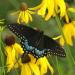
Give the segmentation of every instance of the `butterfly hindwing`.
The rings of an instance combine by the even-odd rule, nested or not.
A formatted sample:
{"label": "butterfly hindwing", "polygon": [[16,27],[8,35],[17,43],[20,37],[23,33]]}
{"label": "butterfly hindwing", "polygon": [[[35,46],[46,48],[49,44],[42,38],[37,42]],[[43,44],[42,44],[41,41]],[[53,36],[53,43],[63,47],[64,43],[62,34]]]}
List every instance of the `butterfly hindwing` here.
{"label": "butterfly hindwing", "polygon": [[49,52],[51,54],[56,55],[61,57],[65,57],[66,55],[64,50],[56,41],[49,37],[45,35],[44,36],[44,48],[49,49],[50,49]]}

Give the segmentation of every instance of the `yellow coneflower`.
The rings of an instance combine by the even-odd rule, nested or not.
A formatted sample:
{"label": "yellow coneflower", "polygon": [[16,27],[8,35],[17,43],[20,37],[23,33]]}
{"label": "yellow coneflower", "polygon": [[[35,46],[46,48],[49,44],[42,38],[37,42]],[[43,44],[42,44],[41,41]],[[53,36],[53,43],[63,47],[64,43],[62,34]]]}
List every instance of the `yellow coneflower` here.
{"label": "yellow coneflower", "polygon": [[6,53],[5,51],[7,58],[6,63],[7,67],[8,71],[7,69],[8,72],[13,68],[15,63],[16,63],[16,59],[18,56],[23,54],[24,52],[20,45],[17,43],[15,43],[15,39],[14,36],[10,35],[12,36],[8,36],[5,38],[6,48],[5,46]]}
{"label": "yellow coneflower", "polygon": [[[52,17],[50,16],[53,16],[55,12],[58,13],[60,13],[60,17],[61,17],[65,16],[66,12],[66,5],[64,1],[65,0],[42,0],[41,4],[35,7],[29,9],[33,10],[37,10],[39,15],[40,15],[46,19],[44,20],[48,20]],[[46,13],[46,11],[47,11],[47,12]]]}
{"label": "yellow coneflower", "polygon": [[40,71],[38,65],[36,64],[36,60],[32,55],[28,54],[23,54],[23,55],[19,63],[19,64],[21,67],[21,75],[33,75],[34,72],[34,75],[40,75]]}
{"label": "yellow coneflower", "polygon": [[[46,72],[47,74],[47,71],[48,67],[53,75],[53,73],[54,71],[52,67],[49,63],[46,57],[42,57],[37,60],[35,59],[37,58],[33,58],[35,57],[30,54],[25,54],[23,50],[19,44],[17,43],[15,43],[15,39],[14,36],[7,36],[5,39],[6,47],[5,47],[7,59],[6,61],[7,69],[8,69],[7,72],[11,72],[9,71],[14,67],[15,69],[17,63],[17,68],[20,64],[21,68],[21,75],[33,75],[31,74],[38,75],[44,75]],[[20,54],[20,58],[21,58],[19,62],[17,59],[17,57],[18,59]]]}
{"label": "yellow coneflower", "polygon": [[20,23],[18,24],[22,23],[26,23],[26,24],[30,21],[32,21],[32,16],[30,15],[35,13],[34,12],[29,10],[29,9],[26,3],[21,3],[21,6],[20,11],[15,12],[10,15],[17,15],[18,13],[17,23]]}
{"label": "yellow coneflower", "polygon": [[21,65],[21,75],[33,75],[31,74],[38,75],[45,75],[43,74],[47,73],[47,72],[48,67],[53,75],[54,70],[53,69],[49,63],[46,57],[39,58],[36,62],[36,57],[35,59],[32,55],[28,54],[29,55],[25,54],[24,53],[23,57],[22,57],[20,62],[19,63],[20,67]]}
{"label": "yellow coneflower", "polygon": [[[70,22],[72,23],[65,24],[62,29],[67,43],[68,44],[72,46],[73,46],[72,38],[74,37],[75,39],[75,25],[74,27],[75,22]],[[62,46],[66,43],[65,42],[63,38],[62,36],[59,40],[59,41]]]}

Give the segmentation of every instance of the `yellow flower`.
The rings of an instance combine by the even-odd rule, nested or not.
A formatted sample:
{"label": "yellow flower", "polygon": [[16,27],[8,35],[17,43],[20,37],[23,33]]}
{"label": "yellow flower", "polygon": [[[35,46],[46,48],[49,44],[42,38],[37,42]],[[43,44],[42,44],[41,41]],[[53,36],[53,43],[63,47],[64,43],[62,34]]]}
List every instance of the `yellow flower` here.
{"label": "yellow flower", "polygon": [[17,43],[15,43],[15,40],[13,36],[8,36],[5,38],[6,48],[5,46],[6,53],[5,51],[7,58],[6,63],[8,71],[7,69],[8,73],[14,66],[16,62],[16,58],[18,58],[18,56],[23,54],[24,52],[20,45]]}
{"label": "yellow flower", "polygon": [[[74,37],[75,39],[75,25],[74,27],[75,22],[70,22],[72,23],[65,24],[62,29],[67,43],[68,44],[72,46],[73,45],[72,38]],[[62,36],[59,41],[62,46],[66,43],[65,42]]]}
{"label": "yellow flower", "polygon": [[47,69],[49,68],[49,70],[50,70],[52,75],[53,75],[54,71],[52,67],[49,63],[46,57],[42,57],[38,59],[37,63],[40,67],[41,73],[41,75],[45,75],[43,74],[47,73]]}
{"label": "yellow flower", "polygon": [[16,62],[16,55],[22,55],[23,53],[23,51],[21,47],[18,43],[13,44],[15,45],[10,46],[6,46],[5,50],[6,48],[6,53],[7,59],[6,63],[8,70],[8,72],[13,68]]}
{"label": "yellow flower", "polygon": [[[46,57],[39,58],[36,62],[36,57],[35,59],[32,55],[28,54],[29,55],[25,54],[24,53],[25,56],[21,58],[21,61],[20,59],[19,63],[21,67],[21,75],[32,75],[34,72],[34,75],[45,75],[43,74],[47,73],[47,72],[48,67],[53,75],[54,71],[52,67],[49,63]],[[23,60],[23,58],[24,58],[24,59]],[[29,58],[30,58],[30,59],[29,60]]]}
{"label": "yellow flower", "polygon": [[[6,45],[5,50],[6,48],[6,53],[7,59],[6,64],[8,69],[8,73],[14,66],[15,69],[16,64],[18,68],[20,65],[21,69],[21,75],[32,75],[34,72],[34,75],[45,75],[43,74],[47,73],[47,71],[48,67],[53,75],[54,70],[53,69],[49,63],[46,57],[42,57],[37,60],[38,59],[34,58],[35,57],[30,54],[28,54],[24,53],[23,49],[21,47],[18,43],[15,43],[15,40],[13,36],[7,36],[5,40]],[[18,57],[19,59],[19,55],[21,55],[20,58],[21,56],[20,60],[17,60]]]}
{"label": "yellow flower", "polygon": [[18,13],[17,23],[20,23],[18,24],[22,23],[26,23],[27,24],[30,20],[32,23],[32,18],[31,14],[34,14],[34,12],[29,10],[29,9],[26,3],[22,3],[21,6],[21,10],[13,13],[10,15],[17,15]]}
{"label": "yellow flower", "polygon": [[[53,16],[55,12],[58,13],[60,13],[60,17],[61,17],[65,16],[66,12],[66,5],[64,1],[65,0],[42,0],[41,4],[33,8],[29,8],[32,10],[38,10],[38,14],[42,16],[43,17],[45,17],[45,20],[49,20],[51,17],[52,16]],[[46,12],[47,11],[49,12]]]}
{"label": "yellow flower", "polygon": [[21,75],[32,75],[34,72],[34,75],[40,75],[40,71],[38,65],[36,64],[36,60],[32,55],[28,54],[24,54],[24,57],[21,58],[21,62],[20,60],[19,63],[21,67]]}

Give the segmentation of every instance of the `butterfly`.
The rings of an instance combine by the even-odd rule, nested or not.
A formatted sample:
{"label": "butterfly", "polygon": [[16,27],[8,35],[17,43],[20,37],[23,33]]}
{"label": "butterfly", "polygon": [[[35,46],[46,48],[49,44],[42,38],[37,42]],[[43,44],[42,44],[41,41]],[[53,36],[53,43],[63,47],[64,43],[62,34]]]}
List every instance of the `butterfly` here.
{"label": "butterfly", "polygon": [[65,57],[66,55],[66,54],[63,48],[54,40],[46,35],[45,36],[43,31],[39,31],[34,29],[30,27],[25,25],[19,24],[15,23],[17,24],[9,24],[8,26],[9,30],[13,32],[20,40],[20,43],[23,48],[23,50],[24,50],[26,54],[31,54],[35,57],[38,58],[49,55],[55,55],[61,57]]}

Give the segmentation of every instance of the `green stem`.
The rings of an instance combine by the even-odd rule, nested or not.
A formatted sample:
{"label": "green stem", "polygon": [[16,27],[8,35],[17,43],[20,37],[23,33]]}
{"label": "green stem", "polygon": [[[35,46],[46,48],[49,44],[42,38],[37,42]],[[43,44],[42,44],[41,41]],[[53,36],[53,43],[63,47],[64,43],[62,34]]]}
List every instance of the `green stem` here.
{"label": "green stem", "polygon": [[5,70],[3,66],[4,66],[4,55],[2,51],[2,30],[0,28],[0,54],[1,64],[3,68],[3,75],[5,75]]}
{"label": "green stem", "polygon": [[51,59],[51,61],[55,68],[55,64],[51,56],[51,54],[48,59],[50,61]]}
{"label": "green stem", "polygon": [[57,67],[59,75],[61,75],[61,69],[60,71],[58,60],[56,56]]}
{"label": "green stem", "polygon": [[16,75],[19,75],[18,71],[15,69]]}

